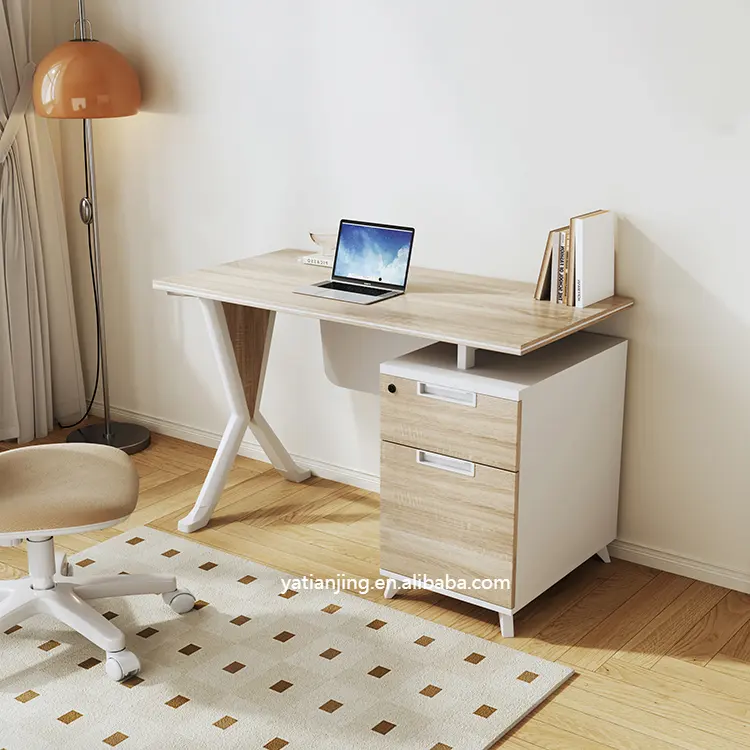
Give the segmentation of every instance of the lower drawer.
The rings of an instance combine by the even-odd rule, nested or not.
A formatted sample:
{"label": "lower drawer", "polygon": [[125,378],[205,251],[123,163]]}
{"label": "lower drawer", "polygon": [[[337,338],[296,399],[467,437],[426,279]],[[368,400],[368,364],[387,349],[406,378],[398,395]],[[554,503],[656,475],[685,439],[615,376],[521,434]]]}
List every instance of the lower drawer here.
{"label": "lower drawer", "polygon": [[465,584],[456,591],[467,596],[510,608],[513,604],[512,588],[475,588],[475,583],[488,579],[506,579],[513,583],[516,485],[517,474],[443,456],[384,441],[381,445],[381,568],[401,575],[443,579],[448,576]]}

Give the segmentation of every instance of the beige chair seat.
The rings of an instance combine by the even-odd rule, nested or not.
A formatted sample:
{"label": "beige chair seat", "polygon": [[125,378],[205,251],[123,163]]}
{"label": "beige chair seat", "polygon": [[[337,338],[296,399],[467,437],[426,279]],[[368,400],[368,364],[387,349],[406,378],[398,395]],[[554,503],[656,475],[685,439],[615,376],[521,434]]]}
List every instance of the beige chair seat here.
{"label": "beige chair seat", "polygon": [[138,475],[128,455],[112,447],[73,443],[61,445],[45,445],[14,449],[0,453],[0,534],[46,531],[101,525],[126,517],[135,509],[138,493]]}
{"label": "beige chair seat", "polygon": [[25,536],[29,575],[23,578],[0,581],[0,632],[12,633],[16,625],[37,614],[50,616],[74,630],[106,652],[105,671],[108,676],[120,682],[134,676],[141,670],[138,657],[126,648],[125,634],[107,618],[88,603],[93,600],[124,596],[159,595],[175,613],[184,614],[193,609],[196,599],[189,591],[178,587],[174,575],[155,573],[91,575],[87,569],[82,575],[68,561],[65,552],[55,550],[55,535],[106,527],[130,515],[135,508],[138,491],[138,475],[128,455],[113,447],[74,443],[63,445],[47,445],[16,449],[0,454],[0,544],[14,545]]}

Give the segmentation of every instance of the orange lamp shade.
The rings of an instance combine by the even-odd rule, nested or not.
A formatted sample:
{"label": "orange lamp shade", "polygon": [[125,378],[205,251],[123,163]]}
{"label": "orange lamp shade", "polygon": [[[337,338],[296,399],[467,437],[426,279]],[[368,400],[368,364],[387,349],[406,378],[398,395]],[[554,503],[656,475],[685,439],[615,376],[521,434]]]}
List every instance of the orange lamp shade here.
{"label": "orange lamp shade", "polygon": [[74,40],[59,45],[42,59],[36,69],[33,85],[33,99],[36,112],[43,117],[61,119],[88,119],[130,116],[138,112],[141,102],[141,91],[137,75],[124,56],[108,44],[94,40]]}

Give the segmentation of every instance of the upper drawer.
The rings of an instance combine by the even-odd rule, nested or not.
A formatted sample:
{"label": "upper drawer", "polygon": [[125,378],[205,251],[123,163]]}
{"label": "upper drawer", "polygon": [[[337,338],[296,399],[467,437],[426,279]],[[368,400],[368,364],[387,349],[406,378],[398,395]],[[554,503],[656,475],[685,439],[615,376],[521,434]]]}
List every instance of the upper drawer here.
{"label": "upper drawer", "polygon": [[381,379],[381,438],[385,440],[516,472],[518,463],[519,402],[512,401],[458,389],[382,374]]}

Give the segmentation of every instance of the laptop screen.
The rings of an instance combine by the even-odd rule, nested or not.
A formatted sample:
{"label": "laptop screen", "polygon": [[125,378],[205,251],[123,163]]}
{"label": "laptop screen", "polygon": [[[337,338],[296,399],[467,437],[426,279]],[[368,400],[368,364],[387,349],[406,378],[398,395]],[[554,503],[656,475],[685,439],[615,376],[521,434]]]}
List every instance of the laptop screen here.
{"label": "laptop screen", "polygon": [[405,289],[414,234],[414,230],[410,228],[371,224],[342,220],[339,231],[337,247],[333,271],[333,278],[372,282],[377,285]]}

